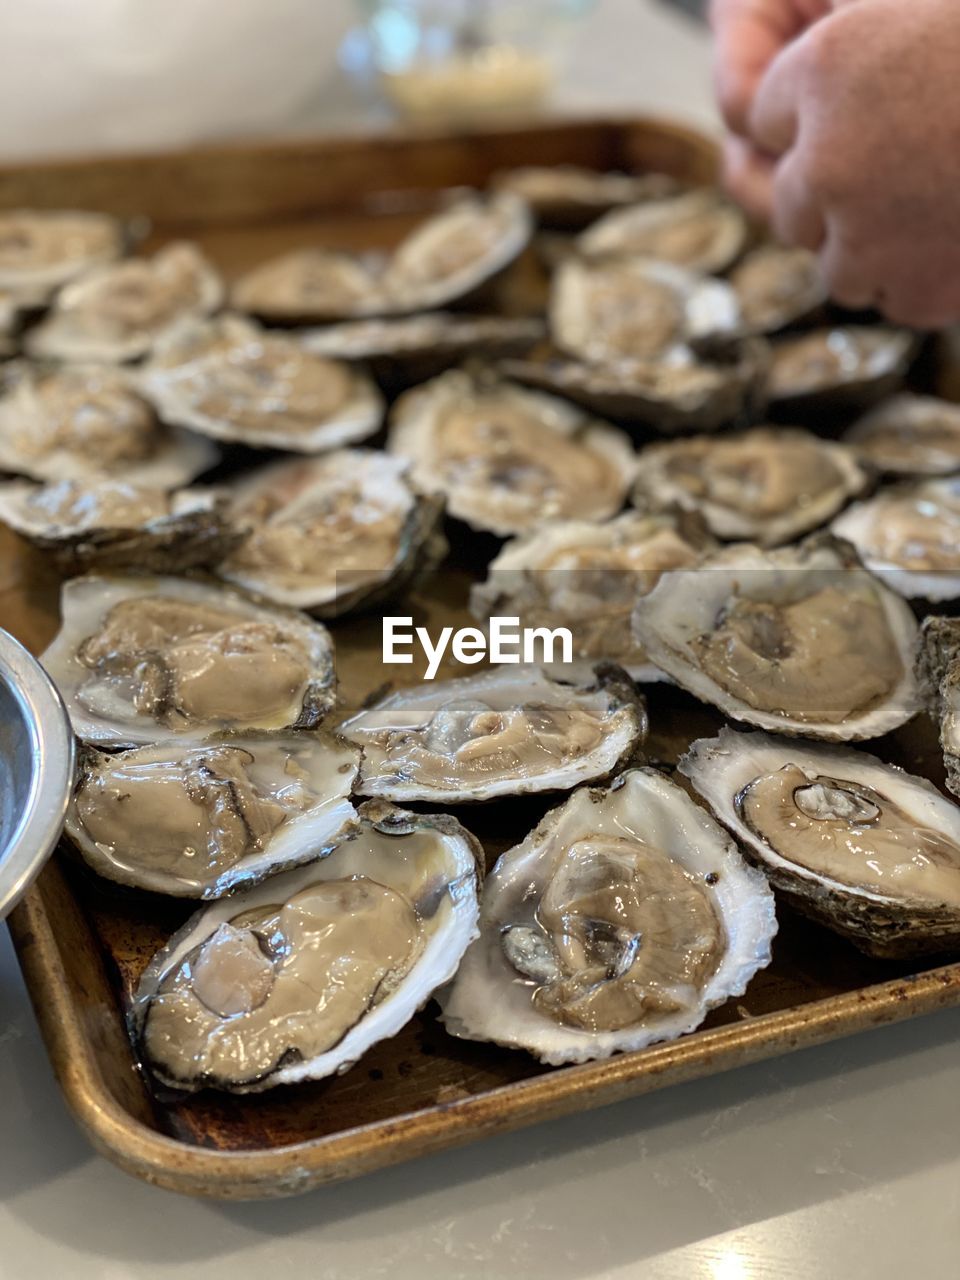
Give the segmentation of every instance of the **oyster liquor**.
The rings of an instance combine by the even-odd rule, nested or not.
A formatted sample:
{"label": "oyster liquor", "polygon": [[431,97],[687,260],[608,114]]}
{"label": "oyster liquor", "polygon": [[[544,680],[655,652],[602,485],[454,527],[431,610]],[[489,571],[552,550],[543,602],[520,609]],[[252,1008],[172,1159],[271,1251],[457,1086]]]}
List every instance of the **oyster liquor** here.
{"label": "oyster liquor", "polygon": [[488,659],[495,663],[570,663],[573,659],[573,638],[569,628],[521,627],[519,617],[490,617],[487,631],[474,627],[454,628],[450,626],[443,627],[434,640],[425,627],[413,627],[413,617],[385,616],[382,621],[382,659],[385,664],[412,664],[417,645],[427,660],[425,680],[433,680],[448,649],[459,664],[474,665]]}

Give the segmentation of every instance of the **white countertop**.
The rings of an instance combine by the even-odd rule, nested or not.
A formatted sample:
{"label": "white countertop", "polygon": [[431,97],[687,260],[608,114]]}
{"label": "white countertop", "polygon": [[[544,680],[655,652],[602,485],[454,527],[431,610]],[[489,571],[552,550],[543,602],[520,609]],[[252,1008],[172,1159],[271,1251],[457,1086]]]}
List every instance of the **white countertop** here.
{"label": "white countertop", "polygon": [[[67,1114],[44,1054],[7,936],[0,932],[0,1280],[143,1280],[204,1275],[205,1280],[264,1280],[294,1266],[310,1280],[423,1279],[597,1280],[627,1276],[663,1280],[821,1280],[915,1276],[930,1280],[955,1275],[960,1244],[960,1009],[437,1156],[287,1202],[229,1206],[189,1201],[136,1182],[93,1154]],[[657,110],[709,124],[706,37],[684,20],[646,0],[604,0],[589,39],[581,40],[562,106]],[[315,104],[298,109],[297,126],[328,125],[347,101],[332,79]]]}

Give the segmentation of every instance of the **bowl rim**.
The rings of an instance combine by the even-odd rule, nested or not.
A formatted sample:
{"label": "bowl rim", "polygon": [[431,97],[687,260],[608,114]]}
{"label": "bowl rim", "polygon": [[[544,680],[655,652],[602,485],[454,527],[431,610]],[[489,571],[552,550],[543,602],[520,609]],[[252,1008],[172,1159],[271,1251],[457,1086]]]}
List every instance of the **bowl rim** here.
{"label": "bowl rim", "polygon": [[73,787],[75,762],[75,742],[68,714],[57,690],[40,663],[9,633],[0,628],[0,679],[9,689],[21,712],[30,737],[32,764],[28,801],[7,844],[0,848],[0,921],[20,900],[59,840]]}

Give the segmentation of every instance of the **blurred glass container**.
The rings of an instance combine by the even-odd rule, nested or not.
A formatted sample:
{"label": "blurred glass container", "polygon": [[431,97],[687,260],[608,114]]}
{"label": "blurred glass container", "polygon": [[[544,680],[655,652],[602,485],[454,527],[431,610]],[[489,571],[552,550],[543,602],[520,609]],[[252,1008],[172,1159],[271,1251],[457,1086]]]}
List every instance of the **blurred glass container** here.
{"label": "blurred glass container", "polygon": [[467,125],[497,117],[523,117],[542,107],[550,95],[580,21],[593,6],[595,0],[358,0],[371,60],[385,97],[399,114],[410,122],[425,125]]}

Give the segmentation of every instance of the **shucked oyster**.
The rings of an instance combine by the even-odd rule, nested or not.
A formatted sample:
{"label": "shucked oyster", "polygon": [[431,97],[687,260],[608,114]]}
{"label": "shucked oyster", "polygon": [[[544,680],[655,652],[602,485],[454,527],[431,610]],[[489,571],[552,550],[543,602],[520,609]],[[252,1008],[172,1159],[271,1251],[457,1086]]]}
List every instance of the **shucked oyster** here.
{"label": "shucked oyster", "polygon": [[697,342],[735,333],[740,317],[735,295],[725,282],[703,279],[671,264],[633,257],[592,264],[574,258],[563,263],[553,277],[549,307],[549,321],[553,339],[560,348],[589,362],[603,364],[619,361],[662,358]]}
{"label": "shucked oyster", "polygon": [[[522,627],[569,627],[573,637],[575,670],[606,660],[620,664],[636,681],[662,680],[662,672],[652,666],[631,633],[631,612],[638,596],[650,591],[665,570],[693,565],[703,550],[714,545],[696,521],[680,519],[675,514],[643,515],[629,511],[606,523],[574,521],[547,524],[530,534],[507,543],[489,567],[487,580],[471,588],[470,609],[481,623],[494,616],[518,616]],[[553,663],[550,670],[569,669]]]}
{"label": "shucked oyster", "polygon": [[5,210],[0,213],[0,289],[7,290],[23,305],[43,304],[55,290],[89,269],[121,256],[125,246],[125,230],[116,219],[106,214],[91,212],[34,210]]}
{"label": "shucked oyster", "polygon": [[76,480],[84,483],[112,477],[133,484],[172,489],[186,483],[214,465],[220,456],[215,445],[194,435],[161,426],[152,407],[139,395],[126,372],[106,366],[73,366],[43,371],[19,363],[6,393],[0,396],[0,469],[49,482]]}
{"label": "shucked oyster", "polygon": [[60,571],[71,575],[97,566],[102,569],[127,567],[153,571],[180,571],[219,562],[241,536],[226,524],[226,498],[215,490],[187,489],[174,493],[161,489],[128,484],[120,480],[103,480],[90,483],[68,480],[42,485],[20,480],[0,485],[0,520],[45,552],[51,553]]}
{"label": "shucked oyster", "polygon": [[232,491],[231,520],[249,535],[219,568],[220,575],[278,603],[325,615],[341,613],[395,590],[432,565],[444,548],[436,528],[443,506],[414,492],[407,480],[403,461],[369,450],[339,450],[314,459],[285,461],[262,469],[241,480]]}
{"label": "shucked oyster", "polygon": [[761,874],[749,866],[720,826],[677,785],[653,770],[631,770],[607,789],[581,788],[545,818],[521,844],[503,854],[486,880],[482,905],[480,938],[470,947],[451,987],[441,994],[442,1018],[451,1034],[526,1049],[547,1063],[581,1062],[671,1039],[696,1029],[711,1008],[743,993],[754,974],[769,963],[776,926],[773,897]]}
{"label": "shucked oyster", "polygon": [[960,476],[915,483],[910,482],[882,489],[871,500],[853,505],[833,522],[832,532],[855,546],[865,566],[896,591],[907,597],[936,601],[960,598]]}
{"label": "shucked oyster", "polygon": [[200,743],[183,744],[175,741],[109,754],[86,748],[81,755],[79,780],[67,815],[67,834],[90,866],[101,875],[131,886],[177,896],[213,899],[321,855],[356,826],[356,815],[349,797],[360,757],[355,747],[321,733],[216,735]]}
{"label": "shucked oyster", "polygon": [[763,334],[774,333],[808,317],[827,302],[827,290],[819,268],[817,256],[808,250],[771,244],[754,249],[731,271],[729,279],[737,295],[744,329],[749,332]]}
{"label": "shucked oyster", "polygon": [[452,977],[469,942],[476,936],[482,849],[451,816],[424,817],[373,801],[361,807],[362,827],[319,860],[272,878],[249,892],[222,900],[200,912],[159,952],[143,975],[134,1003],[135,1034],[145,1064],[166,1084],[190,1090],[209,1086],[248,1093],[347,1071],[374,1043],[396,1034],[440,985]]}
{"label": "shucked oyster", "polygon": [[559,394],[593,412],[620,422],[652,427],[661,432],[714,429],[730,423],[754,420],[765,406],[764,392],[769,346],[760,339],[723,343],[723,348],[706,356],[685,348],[673,350],[663,359],[617,359],[608,364],[593,364],[579,360],[554,358],[501,361],[500,368],[504,375],[524,384]]}
{"label": "shucked oyster", "polygon": [[903,392],[888,398],[860,418],[845,434],[844,441],[865,463],[890,474],[907,476],[946,475],[960,470],[960,405],[932,397]]}
{"label": "shucked oyster", "polygon": [[767,390],[771,402],[804,408],[822,402],[870,402],[896,389],[902,383],[916,350],[916,337],[908,331],[874,326],[849,326],[832,329],[819,329],[779,339],[774,343]]}
{"label": "shucked oyster", "polygon": [[382,397],[367,375],[345,363],[309,353],[295,338],[265,331],[249,321],[234,315],[183,325],[169,335],[143,373],[142,386],[165,420],[214,438],[260,448],[277,448],[300,453],[316,453],[369,437],[380,428],[384,407]]}
{"label": "shucked oyster", "polygon": [[631,174],[620,172],[601,172],[572,165],[526,166],[503,171],[494,175],[491,184],[494,189],[509,191],[522,198],[531,209],[538,224],[547,227],[570,230],[580,229],[612,209],[673,195],[678,190],[678,182],[673,178],[661,173]]}
{"label": "shucked oyster", "polygon": [[960,797],[960,619],[945,617],[929,616],[923,624],[922,645],[918,667],[930,702],[939,722],[940,737],[947,777],[947,787]]}
{"label": "shucked oyster", "polygon": [[679,766],[720,819],[758,862],[772,883],[797,908],[848,938],[871,955],[887,957],[933,953],[960,947],[960,809],[926,781],[859,751],[786,740],[761,733],[740,734],[724,727],[717,739],[696,741]]}
{"label": "shucked oyster", "polygon": [[217,273],[196,247],[187,242],[174,242],[164,247],[153,258],[133,258],[93,270],[61,291],[48,317],[27,335],[26,348],[33,357],[69,361],[127,362],[147,355],[162,336],[186,318],[208,315],[222,305],[223,285]]}
{"label": "shucked oyster", "polygon": [[364,749],[358,793],[393,800],[446,804],[562,789],[609,776],[635,752],[647,731],[642,701],[621,669],[598,667],[596,682],[580,686],[555,680],[539,667],[506,666],[471,677],[427,683],[399,691],[343,723],[341,733]]}
{"label": "shucked oyster", "polygon": [[848,449],[801,430],[763,426],[735,436],[693,438],[646,447],[640,452],[633,501],[641,510],[662,510],[675,506],[699,513],[715,536],[728,540],[750,539],[768,547],[786,542],[827,522],[848,499],[862,491],[868,479]]}
{"label": "shucked oyster", "polygon": [[652,591],[637,602],[633,617],[634,634],[652,660],[687,690],[734,718],[782,733],[849,740],[880,736],[908,720],[918,708],[918,691],[912,668],[918,628],[910,608],[829,539],[815,538],[802,545],[768,553],[747,544],[735,545],[702,560],[696,569],[666,572]]}
{"label": "shucked oyster", "polygon": [[296,612],[264,607],[239,592],[186,579],[143,576],[91,576],[66,582],[61,595],[61,629],[42,659],[69,709],[76,735],[83,740],[112,748],[177,738],[195,740],[224,729],[268,730],[315,727],[334,703],[333,645],[326,628]]}
{"label": "shucked oyster", "polygon": [[618,257],[640,255],[670,263],[694,272],[708,273],[724,271],[741,253],[747,241],[747,223],[742,211],[713,190],[698,190],[659,201],[651,201],[611,212],[588,228],[578,240],[578,250],[586,257]]}
{"label": "shucked oyster", "polygon": [[544,520],[563,518],[604,518],[618,512],[633,476],[635,454],[627,437],[609,425],[587,418],[583,412],[558,399],[485,376],[453,371],[405,394],[395,403],[388,443],[389,451],[410,461],[410,478],[422,492],[444,494],[449,514],[475,527],[505,536],[525,531]]}
{"label": "shucked oyster", "polygon": [[417,227],[380,266],[350,255],[315,249],[302,249],[262,264],[236,282],[230,298],[234,306],[267,319],[293,321],[333,321],[353,318],[404,314],[446,306],[475,293],[515,259],[526,245],[532,229],[528,209],[516,196],[505,193],[485,199],[472,195],[458,199]]}

